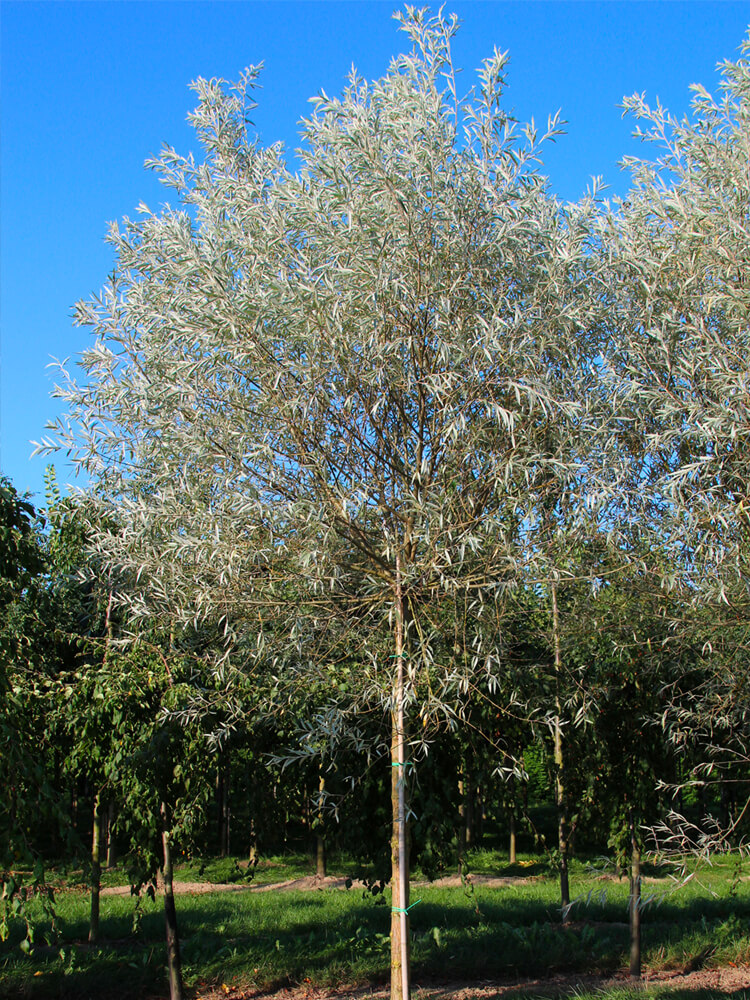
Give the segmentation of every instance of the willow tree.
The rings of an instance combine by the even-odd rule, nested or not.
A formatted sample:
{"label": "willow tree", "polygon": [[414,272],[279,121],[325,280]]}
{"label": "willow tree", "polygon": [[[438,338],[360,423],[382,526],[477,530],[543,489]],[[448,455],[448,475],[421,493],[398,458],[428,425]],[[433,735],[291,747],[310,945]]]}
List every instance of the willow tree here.
{"label": "willow tree", "polygon": [[[750,510],[748,498],[750,475],[750,289],[748,285],[750,204],[750,63],[744,58],[720,64],[720,91],[715,95],[695,84],[691,113],[680,120],[637,95],[625,100],[625,108],[637,119],[640,136],[654,148],[654,154],[630,159],[634,188],[608,224],[612,269],[613,314],[620,326],[622,349],[614,356],[612,390],[630,416],[629,427],[642,435],[655,496],[660,509],[659,545],[672,547],[672,566],[658,575],[667,586],[681,585],[685,611],[674,624],[673,644],[684,643],[707,668],[701,681],[689,691],[675,678],[677,697],[667,718],[674,724],[673,735],[683,745],[703,744],[710,751],[694,778],[713,781],[721,778],[723,768],[741,765],[746,778],[750,754],[746,739],[748,706],[746,650],[750,623]],[[745,57],[750,50],[750,37],[742,45]]]}
{"label": "willow tree", "polygon": [[293,649],[295,672],[313,659],[308,640],[314,634],[318,656],[335,620],[358,624],[349,634],[361,698],[378,697],[390,717],[393,812],[392,996],[406,999],[409,991],[405,774],[410,745],[408,720],[446,710],[472,671],[491,677],[500,667],[496,629],[443,629],[436,611],[445,600],[477,621],[495,614],[499,589],[515,579],[528,497],[536,491],[580,488],[575,446],[590,428],[580,392],[580,336],[598,305],[588,271],[587,237],[591,203],[565,209],[552,198],[538,170],[540,143],[560,130],[553,119],[542,136],[531,126],[519,129],[501,108],[506,56],[496,51],[483,65],[468,97],[458,95],[449,49],[457,23],[409,9],[398,18],[414,47],[371,84],[353,73],[340,97],[317,96],[303,125],[299,171],[290,171],[279,146],[261,147],[247,131],[257,70],[247,70],[238,83],[197,80],[199,103],[191,118],[204,154],[200,161],[167,148],[151,164],[181,203],[111,227],[109,238],[118,263],[102,296],[77,306],[78,323],[91,326],[97,342],[82,355],[83,384],[65,377],[59,390],[70,410],[54,435],[90,474],[94,491],[128,525],[118,538],[99,539],[112,561],[127,564],[185,619],[223,608],[228,635],[240,619],[257,631],[254,656],[279,671]]}

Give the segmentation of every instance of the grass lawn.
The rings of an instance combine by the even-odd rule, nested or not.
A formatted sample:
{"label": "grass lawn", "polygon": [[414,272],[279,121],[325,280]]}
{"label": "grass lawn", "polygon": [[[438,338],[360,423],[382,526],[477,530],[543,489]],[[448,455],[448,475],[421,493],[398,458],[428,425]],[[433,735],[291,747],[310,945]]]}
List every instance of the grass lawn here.
{"label": "grass lawn", "polygon": [[[560,926],[556,880],[536,859],[527,858],[512,870],[499,858],[484,852],[473,857],[473,871],[496,875],[519,874],[525,881],[500,888],[421,886],[412,889],[412,900],[421,900],[411,911],[413,975],[415,986],[460,981],[468,983],[569,972],[613,972],[627,966],[626,879],[605,878],[575,862],[571,887],[578,900],[572,908],[570,927]],[[210,985],[266,989],[299,983],[321,988],[343,984],[384,984],[388,967],[389,895],[372,895],[356,883],[351,889],[315,889],[311,891],[230,891],[179,895],[177,901],[187,995],[198,996]],[[19,949],[25,931],[19,921],[10,940],[0,947],[0,998],[107,997],[129,1000],[166,996],[162,900],[142,899],[140,925],[134,929],[134,900],[128,896],[103,896],[99,947],[86,945],[89,899],[82,889],[69,888],[57,894],[57,939],[49,921],[39,912],[34,946],[28,954]],[[724,858],[675,892],[667,873],[647,880],[643,891],[649,899],[643,917],[643,960],[646,969],[681,969],[696,962],[711,966],[750,964],[750,883],[738,877],[734,859]],[[231,875],[241,886],[243,874],[231,860],[212,860],[202,867],[194,861],[180,870],[182,880],[218,881]],[[260,868],[255,878],[265,883],[311,874],[308,860],[290,857]],[[648,993],[624,987],[617,997],[668,996],[681,1000],[680,992],[657,986]],[[115,872],[106,881],[123,884],[123,874]],[[578,990],[577,1000],[603,996]],[[75,873],[62,873],[69,885]],[[692,992],[690,998],[713,995]]]}

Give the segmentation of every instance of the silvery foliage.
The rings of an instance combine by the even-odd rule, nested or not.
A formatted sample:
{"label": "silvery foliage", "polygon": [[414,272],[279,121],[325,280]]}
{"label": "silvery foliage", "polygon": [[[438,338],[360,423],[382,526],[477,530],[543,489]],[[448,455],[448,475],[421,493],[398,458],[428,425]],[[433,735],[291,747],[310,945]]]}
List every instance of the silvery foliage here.
{"label": "silvery foliage", "polygon": [[[379,81],[366,82],[353,71],[341,97],[318,94],[302,127],[301,167],[292,173],[279,146],[263,147],[248,132],[258,69],[248,69],[236,84],[200,79],[193,85],[199,103],[191,117],[204,159],[166,149],[148,164],[175,193],[178,204],[112,225],[108,237],[117,259],[115,274],[100,296],[77,304],[76,320],[93,331],[95,342],[81,357],[81,381],[64,371],[57,393],[68,403],[68,417],[54,425],[53,439],[87,472],[101,505],[116,512],[119,531],[99,534],[96,545],[109,562],[139,581],[130,596],[131,623],[160,614],[179,622],[221,617],[230,644],[244,638],[244,655],[279,670],[305,670],[345,633],[360,672],[356,693],[362,700],[391,696],[394,572],[398,553],[409,610],[410,692],[423,676],[422,712],[439,711],[478,672],[492,679],[502,668],[495,617],[503,591],[541,556],[528,530],[543,492],[581,497],[585,447],[597,430],[586,392],[597,372],[586,358],[587,336],[602,301],[587,249],[593,198],[565,207],[550,196],[538,171],[541,144],[561,131],[555,118],[541,135],[533,125],[520,128],[501,108],[507,56],[497,51],[480,67],[476,87],[461,97],[449,53],[456,22],[408,8],[398,18],[413,46]],[[477,626],[446,643],[439,611],[446,600]]]}
{"label": "silvery foliage", "polygon": [[[748,595],[750,543],[750,282],[750,65],[744,58],[722,63],[718,97],[695,84],[691,115],[678,121],[658,104],[651,108],[641,94],[628,98],[623,106],[643,124],[636,133],[660,150],[654,159],[628,158],[635,186],[627,198],[611,216],[604,231],[612,262],[613,323],[620,328],[620,349],[611,356],[610,387],[628,434],[642,442],[651,481],[649,495],[659,510],[659,531],[653,547],[671,551],[671,565],[660,572],[664,586],[681,588],[680,618],[674,622],[674,644],[698,653],[702,674],[687,693],[676,680],[674,704],[664,720],[678,745],[706,747],[706,758],[692,777],[699,783],[719,780],[728,769],[749,759],[746,738],[748,714],[746,652],[750,606]],[[750,36],[741,48],[744,57],[750,50]]]}
{"label": "silvery foliage", "polygon": [[[660,148],[656,159],[628,157],[625,163],[632,171],[634,188],[608,221],[607,239],[613,263],[611,277],[613,320],[620,333],[611,389],[631,421],[632,435],[643,442],[659,497],[672,516],[665,523],[690,553],[685,568],[710,565],[715,569],[713,597],[727,603],[726,582],[743,573],[747,552],[750,411],[750,323],[750,289],[746,280],[750,255],[750,66],[744,59],[721,64],[720,96],[714,97],[701,85],[693,85],[692,115],[678,121],[658,104],[652,109],[641,94],[625,99],[624,108],[641,122],[635,133]],[[750,51],[750,38],[742,49]]]}

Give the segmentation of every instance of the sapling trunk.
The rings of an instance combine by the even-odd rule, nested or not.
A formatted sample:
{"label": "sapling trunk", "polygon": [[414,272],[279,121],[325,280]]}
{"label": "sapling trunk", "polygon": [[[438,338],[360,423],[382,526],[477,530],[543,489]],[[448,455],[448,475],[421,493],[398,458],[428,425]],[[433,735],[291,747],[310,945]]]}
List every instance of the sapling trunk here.
{"label": "sapling trunk", "polygon": [[475,842],[475,791],[473,783],[470,778],[466,782],[464,787],[465,793],[465,841],[467,850],[471,849]]}
{"label": "sapling trunk", "polygon": [[407,844],[406,790],[406,757],[404,712],[405,678],[404,607],[401,586],[400,561],[397,555],[396,566],[395,636],[395,653],[396,669],[393,690],[393,707],[391,717],[391,786],[392,821],[391,856],[392,866],[391,969],[391,1000],[410,1000],[409,939],[409,874]]}
{"label": "sapling trunk", "polygon": [[566,801],[566,792],[563,776],[563,764],[562,741],[559,720],[555,721],[555,731],[556,799],[558,818],[558,845],[561,911],[563,924],[569,920],[570,898],[568,860],[569,847],[568,838],[568,827]]}
{"label": "sapling trunk", "polygon": [[467,848],[466,813],[465,788],[464,772],[462,768],[458,782],[458,793],[459,797],[458,816],[459,820],[458,835],[458,873],[460,877],[463,874],[465,862],[465,856]]}
{"label": "sapling trunk", "polygon": [[509,864],[515,864],[517,859],[516,846],[516,820],[515,813],[511,810],[509,814]]}
{"label": "sapling trunk", "polygon": [[116,851],[115,840],[113,834],[113,830],[115,819],[115,803],[113,798],[110,798],[107,807],[107,842],[106,865],[107,869],[113,868],[116,862]]}
{"label": "sapling trunk", "polygon": [[168,974],[170,994],[170,1000],[183,1000],[179,938],[173,886],[173,866],[168,826],[166,805],[162,803],[161,807],[162,823],[163,873],[164,887],[164,905]]}
{"label": "sapling trunk", "polygon": [[322,878],[326,876],[327,872],[326,846],[324,837],[319,832],[316,837],[316,875]]}
{"label": "sapling trunk", "polygon": [[216,781],[218,814],[218,836],[220,856],[227,857],[230,853],[230,828],[231,810],[229,797],[230,787],[230,774],[229,751],[225,751],[221,759]]}
{"label": "sapling trunk", "polygon": [[99,926],[101,873],[101,862],[100,858],[102,822],[101,813],[101,797],[98,791],[94,797],[93,812],[91,860],[91,878],[90,921],[88,937],[89,943],[94,943],[98,940]]}
{"label": "sapling trunk", "polygon": [[323,810],[325,790],[325,777],[321,770],[319,774],[319,783],[316,821],[316,873],[318,877],[325,877],[327,871],[325,833],[323,824],[324,820]]}
{"label": "sapling trunk", "polygon": [[480,845],[484,837],[484,832],[486,816],[485,797],[484,789],[483,785],[479,784],[476,789],[476,794],[474,814],[474,821],[472,835],[472,840],[475,845]]}
{"label": "sapling trunk", "polygon": [[249,825],[249,830],[250,844],[248,854],[248,863],[251,869],[253,869],[257,866],[259,858],[255,819],[251,815]]}
{"label": "sapling trunk", "polygon": [[392,731],[391,748],[393,765],[391,769],[392,830],[391,849],[392,871],[391,966],[391,1000],[409,1000],[409,916],[407,910],[409,903],[409,885],[408,856],[406,847],[405,784],[405,756],[403,752],[402,730],[398,723],[398,713],[394,711],[392,719]]}
{"label": "sapling trunk", "polygon": [[636,827],[632,810],[629,811],[629,827],[631,847],[629,910],[630,948],[630,978],[639,979],[641,974],[641,856]]}
{"label": "sapling trunk", "polygon": [[568,862],[569,848],[569,837],[567,807],[567,790],[565,786],[564,757],[561,723],[561,709],[560,688],[562,669],[562,660],[560,638],[559,615],[556,584],[552,582],[551,587],[555,684],[556,716],[554,722],[555,794],[558,819],[558,843],[561,910],[562,922],[565,923],[569,920],[570,898]]}

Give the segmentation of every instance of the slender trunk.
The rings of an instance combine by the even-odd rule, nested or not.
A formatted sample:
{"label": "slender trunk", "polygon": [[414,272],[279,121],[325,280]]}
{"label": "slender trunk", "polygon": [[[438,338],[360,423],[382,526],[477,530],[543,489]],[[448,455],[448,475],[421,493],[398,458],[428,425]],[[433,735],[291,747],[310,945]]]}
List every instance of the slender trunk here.
{"label": "slender trunk", "polygon": [[464,773],[462,769],[458,783],[459,805],[458,809],[459,813],[458,844],[458,873],[460,877],[463,873],[467,846],[466,825],[466,810],[465,787]]}
{"label": "slender trunk", "polygon": [[[556,782],[558,815],[558,840],[561,906],[562,922],[566,923],[569,919],[570,897],[568,860],[569,848],[567,836],[567,814],[565,806],[565,788],[561,776],[562,764],[561,761],[558,765],[558,777]],[[561,745],[559,726],[555,734],[556,759]]]}
{"label": "slender trunk", "polygon": [[629,813],[629,826],[631,846],[630,884],[629,907],[630,943],[630,978],[639,979],[641,975],[641,856],[632,809]]}
{"label": "slender trunk", "polygon": [[475,795],[473,808],[471,837],[473,845],[481,845],[484,833],[485,811],[485,805],[482,785],[477,785],[475,789]]}
{"label": "slender trunk", "polygon": [[316,874],[320,877],[325,877],[327,872],[326,855],[326,848],[323,810],[325,790],[325,777],[321,769],[319,775],[319,791],[317,804],[316,843]]}
{"label": "slender trunk", "polygon": [[224,752],[220,761],[216,779],[216,788],[218,831],[218,839],[219,853],[221,857],[227,857],[230,852],[230,815],[229,792],[229,778],[228,751]]}
{"label": "slender trunk", "polygon": [[221,848],[223,857],[228,857],[231,852],[231,832],[230,828],[231,822],[230,787],[231,782],[230,773],[230,755],[228,749],[225,754],[222,782],[222,841]]}
{"label": "slender trunk", "polygon": [[110,798],[107,807],[107,842],[106,865],[107,869],[113,868],[116,863],[116,851],[115,840],[113,834],[113,830],[115,819],[115,804],[114,799]]}
{"label": "slender trunk", "polygon": [[409,873],[407,848],[406,785],[406,757],[404,711],[405,677],[404,607],[401,580],[400,558],[397,554],[396,561],[395,627],[395,647],[396,675],[393,693],[393,707],[391,719],[391,765],[392,838],[391,842],[392,880],[391,955],[391,1000],[410,1000],[409,939]]}
{"label": "slender trunk", "polygon": [[91,884],[90,923],[88,937],[89,943],[94,943],[98,940],[99,926],[101,869],[100,850],[102,825],[100,807],[101,803],[99,791],[94,797],[93,814],[91,860]]}
{"label": "slender trunk", "polygon": [[[100,815],[100,796],[98,792],[95,801],[94,822],[96,859],[94,863],[94,851],[92,847],[92,880],[94,866],[96,870],[97,887],[96,892],[96,902],[94,902],[93,880],[92,884],[92,909],[91,928],[89,940],[93,940],[91,936],[91,931],[98,935],[99,895],[99,887],[101,867],[100,858],[100,846],[102,839],[102,819]],[[102,665],[106,668],[113,632],[112,622],[113,592],[111,588],[109,592],[104,625],[105,637],[102,661]],[[112,865],[114,856],[111,843],[111,826],[113,814],[112,801],[107,803],[106,828],[106,865],[109,869]],[[94,931],[94,907],[96,911],[96,928]]]}
{"label": "slender trunk", "polygon": [[557,587],[554,581],[551,585],[552,614],[553,620],[553,641],[554,655],[556,716],[554,722],[555,793],[558,819],[558,843],[562,923],[566,923],[569,918],[570,897],[568,863],[569,846],[568,835],[567,792],[565,784],[563,743],[562,739],[560,686],[562,669],[562,660],[560,640],[559,613],[557,599]]}
{"label": "slender trunk", "polygon": [[473,846],[474,842],[475,819],[474,802],[474,788],[470,778],[465,783],[464,787],[465,791],[465,841],[467,850]]}
{"label": "slender trunk", "polygon": [[215,779],[215,795],[216,809],[215,816],[217,835],[217,847],[219,855],[223,856],[222,852],[223,842],[223,805],[222,782],[222,769],[219,757],[219,764],[217,768]]}
{"label": "slender trunk", "polygon": [[319,832],[316,837],[316,875],[321,878],[326,876],[327,871],[326,847],[324,838]]}
{"label": "slender trunk", "polygon": [[254,869],[258,863],[259,858],[257,842],[256,829],[255,821],[253,816],[250,816],[249,829],[250,843],[248,855],[248,859],[249,865]]}
{"label": "slender trunk", "polygon": [[179,939],[173,884],[173,868],[168,826],[166,804],[161,803],[162,829],[164,897],[164,905],[168,974],[170,994],[170,1000],[183,1000],[183,995]]}
{"label": "slender trunk", "polygon": [[516,819],[514,811],[511,810],[509,814],[509,862],[511,865],[516,863],[517,859],[516,846]]}

